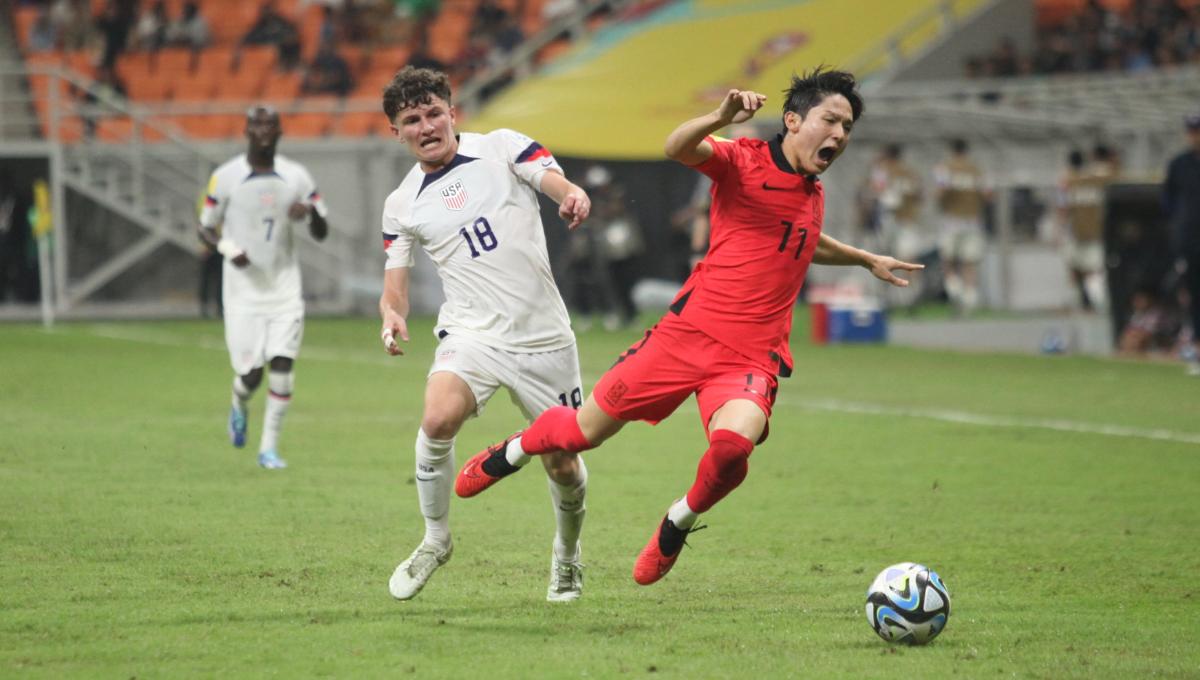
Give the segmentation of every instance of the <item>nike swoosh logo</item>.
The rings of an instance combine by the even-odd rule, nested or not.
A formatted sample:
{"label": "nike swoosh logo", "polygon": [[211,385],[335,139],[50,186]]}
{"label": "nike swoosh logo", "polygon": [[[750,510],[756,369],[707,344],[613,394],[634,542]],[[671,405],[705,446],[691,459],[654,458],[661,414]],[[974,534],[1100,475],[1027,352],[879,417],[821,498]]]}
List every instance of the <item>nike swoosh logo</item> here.
{"label": "nike swoosh logo", "polygon": [[774,191],[788,191],[788,189],[784,187],[777,187],[771,186],[764,182],[762,185],[763,190]]}

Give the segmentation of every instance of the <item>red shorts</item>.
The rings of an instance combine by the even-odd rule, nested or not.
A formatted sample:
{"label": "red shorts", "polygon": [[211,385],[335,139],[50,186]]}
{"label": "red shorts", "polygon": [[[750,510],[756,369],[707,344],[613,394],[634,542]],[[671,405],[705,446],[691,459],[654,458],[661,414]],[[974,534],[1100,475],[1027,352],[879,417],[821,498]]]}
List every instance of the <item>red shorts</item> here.
{"label": "red shorts", "polygon": [[[776,376],[744,355],[715,340],[669,313],[639,341],[629,348],[601,378],[594,388],[593,395],[600,408],[613,418],[626,421],[641,420],[656,424],[670,415],[692,394],[696,394],[702,422],[706,432],[713,413],[727,402],[737,399],[747,399],[755,402],[769,419],[778,387]],[[767,435],[765,429],[760,443]]]}

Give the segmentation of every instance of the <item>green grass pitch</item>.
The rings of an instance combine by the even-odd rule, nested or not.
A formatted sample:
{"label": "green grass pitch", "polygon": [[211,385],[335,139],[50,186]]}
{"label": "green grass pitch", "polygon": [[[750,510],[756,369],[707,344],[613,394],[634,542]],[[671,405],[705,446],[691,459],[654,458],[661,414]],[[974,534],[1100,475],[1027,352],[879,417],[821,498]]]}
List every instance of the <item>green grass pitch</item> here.
{"label": "green grass pitch", "polygon": [[[281,451],[293,467],[268,473],[254,464],[263,400],[255,396],[248,448],[234,451],[224,435],[230,377],[221,328],[216,322],[92,323],[0,326],[0,677],[359,677],[1000,678],[1200,677],[1200,386],[1179,367],[1082,358],[931,352],[882,347],[812,347],[797,328],[795,376],[782,382],[769,441],[754,452],[747,482],[703,519],[711,527],[695,536],[672,574],[650,588],[633,584],[631,564],[670,502],[688,487],[705,444],[692,401],[658,428],[635,423],[587,459],[591,474],[584,542],[585,596],[574,604],[544,602],[553,524],[544,475],[533,467],[476,499],[451,504],[456,554],[415,601],[400,604],[387,595],[387,577],[420,539],[422,526],[412,481],[412,450],[433,343],[430,320],[416,321],[406,357],[385,356],[374,319],[309,319]],[[953,596],[953,613],[944,634],[927,648],[892,648],[874,636],[863,615],[864,591],[878,569],[898,561],[920,561],[940,571]],[[458,462],[519,426],[518,411],[501,395],[458,436]],[[585,390],[640,332],[581,334]]]}

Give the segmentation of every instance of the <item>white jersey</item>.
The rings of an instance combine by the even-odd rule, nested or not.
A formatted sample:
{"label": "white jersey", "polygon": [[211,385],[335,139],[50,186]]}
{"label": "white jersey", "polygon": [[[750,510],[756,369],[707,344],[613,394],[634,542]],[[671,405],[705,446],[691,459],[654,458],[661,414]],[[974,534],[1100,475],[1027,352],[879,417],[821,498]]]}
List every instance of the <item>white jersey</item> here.
{"label": "white jersey", "polygon": [[544,352],[562,348],[574,343],[567,312],[552,276],[536,191],[546,170],[562,170],[548,150],[533,140],[512,130],[499,129],[485,135],[461,133],[456,157],[443,169],[427,175],[416,165],[385,202],[381,221],[388,269],[413,266],[413,244],[420,244],[435,263],[446,294],[435,333],[467,336],[508,352]]}
{"label": "white jersey", "polygon": [[288,215],[289,208],[295,201],[313,206],[322,217],[327,216],[327,209],[310,174],[302,165],[278,154],[274,156],[274,171],[254,173],[245,154],[241,154],[217,168],[210,179],[200,222],[206,228],[222,227],[222,237],[230,239],[245,252],[251,264],[239,269],[227,258],[223,270],[223,300],[225,309],[237,312],[272,314],[303,310],[300,269],[297,257],[294,229],[309,222],[306,218],[294,222]]}

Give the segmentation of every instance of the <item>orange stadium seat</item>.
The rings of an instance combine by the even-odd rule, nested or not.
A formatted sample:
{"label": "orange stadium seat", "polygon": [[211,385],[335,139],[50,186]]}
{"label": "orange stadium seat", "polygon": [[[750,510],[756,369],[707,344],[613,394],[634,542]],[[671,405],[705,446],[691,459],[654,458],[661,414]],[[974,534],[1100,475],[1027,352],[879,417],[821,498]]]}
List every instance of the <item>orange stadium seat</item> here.
{"label": "orange stadium seat", "polygon": [[235,70],[243,72],[247,71],[257,74],[261,77],[266,77],[274,68],[277,56],[277,48],[270,46],[246,46],[239,49],[236,53],[234,66]]}
{"label": "orange stadium seat", "polygon": [[282,117],[282,126],[284,135],[296,138],[307,138],[320,137],[329,134],[333,120],[333,115],[328,113],[284,113]]}
{"label": "orange stadium seat", "polygon": [[153,70],[157,73],[173,78],[191,71],[195,53],[189,48],[171,47],[173,48],[164,48],[154,53],[151,59]]}
{"label": "orange stadium seat", "polygon": [[78,50],[65,53],[65,62],[67,67],[76,74],[88,78],[93,78],[95,75],[95,67],[96,55],[90,51],[82,50]]}
{"label": "orange stadium seat", "polygon": [[289,73],[275,73],[266,79],[261,95],[264,99],[279,102],[284,102],[293,100],[300,94],[301,74],[297,72]]}
{"label": "orange stadium seat", "polygon": [[28,51],[29,41],[33,26],[36,21],[38,11],[36,7],[17,7],[13,13],[13,18],[18,47],[23,52]]}
{"label": "orange stadium seat", "polygon": [[126,142],[130,140],[132,136],[132,121],[127,117],[109,117],[101,119],[97,122],[96,133],[96,138],[102,141],[117,143]]}
{"label": "orange stadium seat", "polygon": [[336,122],[333,133],[340,136],[353,137],[377,136],[382,137],[390,135],[389,125],[386,118],[382,112],[372,112],[359,111],[344,113]]}
{"label": "orange stadium seat", "polygon": [[128,97],[134,101],[159,102],[170,99],[172,95],[172,81],[166,78],[160,77],[156,74],[148,73],[140,77],[124,79]]}
{"label": "orange stadium seat", "polygon": [[408,62],[411,51],[407,46],[388,46],[376,48],[368,54],[368,69],[373,72],[378,72],[382,71],[388,73],[388,80]]}
{"label": "orange stadium seat", "polygon": [[175,122],[187,136],[197,139],[223,139],[231,136],[231,121],[229,116],[214,114],[191,114],[176,117]]}
{"label": "orange stadium seat", "polygon": [[173,80],[172,87],[175,100],[193,102],[211,100],[216,94],[219,75],[215,73],[198,70],[198,71],[178,77]]}
{"label": "orange stadium seat", "polygon": [[472,15],[446,7],[438,16],[429,28],[429,53],[444,63],[450,64],[457,61],[465,45],[472,21]]}
{"label": "orange stadium seat", "polygon": [[232,69],[234,57],[234,49],[229,46],[212,46],[205,49],[200,53],[196,69],[222,78],[227,77]]}
{"label": "orange stadium seat", "polygon": [[537,52],[536,57],[536,63],[541,64],[551,61],[564,52],[570,49],[572,42],[568,39],[559,39],[548,44]]}
{"label": "orange stadium seat", "polygon": [[236,70],[217,81],[217,98],[232,100],[251,101],[261,98],[264,78],[262,74],[254,71],[244,70]]}

